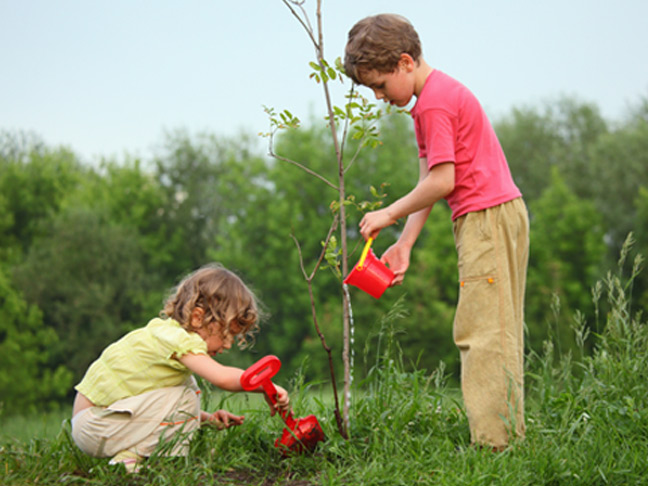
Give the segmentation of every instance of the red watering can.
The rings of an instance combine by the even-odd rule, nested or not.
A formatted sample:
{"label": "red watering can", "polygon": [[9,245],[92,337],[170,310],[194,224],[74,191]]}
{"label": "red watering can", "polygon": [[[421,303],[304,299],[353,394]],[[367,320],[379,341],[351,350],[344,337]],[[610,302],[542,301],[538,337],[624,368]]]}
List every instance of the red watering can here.
{"label": "red watering can", "polygon": [[367,241],[357,264],[343,281],[346,284],[354,285],[378,300],[394,279],[394,273],[378,259],[371,248],[370,248],[374,238],[369,237]]}
{"label": "red watering can", "polygon": [[[325,437],[322,429],[315,415],[295,419],[292,412],[281,412],[281,416],[286,425],[280,438],[275,441],[275,447],[280,449],[282,454],[286,456],[292,453],[299,453],[305,450],[312,451],[316,448],[318,442],[323,441]],[[277,402],[277,391],[271,379],[280,369],[281,363],[278,357],[270,355],[261,359],[247,369],[240,378],[240,383],[244,390],[251,391],[263,387],[264,392],[274,406]]]}

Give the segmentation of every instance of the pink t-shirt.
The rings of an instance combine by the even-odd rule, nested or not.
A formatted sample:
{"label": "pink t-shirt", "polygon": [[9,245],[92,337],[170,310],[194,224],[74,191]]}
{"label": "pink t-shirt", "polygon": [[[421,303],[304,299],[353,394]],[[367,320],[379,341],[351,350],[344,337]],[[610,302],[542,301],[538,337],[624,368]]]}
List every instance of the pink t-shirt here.
{"label": "pink t-shirt", "polygon": [[419,150],[419,157],[426,158],[429,168],[444,162],[453,162],[455,166],[455,188],[446,198],[451,209],[453,221],[466,213],[486,209],[520,197],[521,193],[513,181],[506,159],[498,139],[485,113],[476,97],[462,84],[439,70],[434,70],[428,77],[412,111]]}

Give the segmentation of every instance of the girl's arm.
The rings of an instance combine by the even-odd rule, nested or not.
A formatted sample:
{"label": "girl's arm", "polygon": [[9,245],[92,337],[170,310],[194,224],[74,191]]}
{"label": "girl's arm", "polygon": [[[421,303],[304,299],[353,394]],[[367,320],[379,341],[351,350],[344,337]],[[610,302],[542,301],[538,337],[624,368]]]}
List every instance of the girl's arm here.
{"label": "girl's arm", "polygon": [[177,359],[191,371],[208,381],[217,387],[232,392],[244,391],[240,384],[240,378],[244,371],[235,367],[225,366],[219,363],[208,356],[203,354],[186,354]]}
{"label": "girl's arm", "polygon": [[[244,370],[235,367],[225,366],[219,363],[208,356],[203,354],[186,354],[177,359],[192,372],[200,376],[221,389],[233,392],[239,392],[244,391],[239,381]],[[290,400],[287,391],[282,387],[275,385],[277,392],[277,408],[282,411],[288,412]],[[264,388],[260,387],[255,392],[262,393]],[[273,407],[273,415],[275,409]]]}

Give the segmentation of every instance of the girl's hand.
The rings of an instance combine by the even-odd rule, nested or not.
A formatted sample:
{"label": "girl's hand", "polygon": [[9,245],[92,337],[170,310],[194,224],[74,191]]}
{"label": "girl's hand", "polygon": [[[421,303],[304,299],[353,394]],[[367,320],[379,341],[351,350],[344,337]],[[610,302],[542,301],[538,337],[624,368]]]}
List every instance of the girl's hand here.
{"label": "girl's hand", "polygon": [[244,420],[244,416],[237,416],[225,410],[222,409],[210,414],[207,412],[201,412],[201,422],[205,422],[216,427],[220,430],[234,426],[241,425]]}
{"label": "girl's hand", "polygon": [[276,411],[280,411],[282,414],[286,414],[290,412],[290,401],[289,396],[286,390],[282,386],[275,385],[277,392],[276,399],[277,403],[273,405],[269,398],[264,393],[264,397],[271,407],[271,415],[274,416]]}

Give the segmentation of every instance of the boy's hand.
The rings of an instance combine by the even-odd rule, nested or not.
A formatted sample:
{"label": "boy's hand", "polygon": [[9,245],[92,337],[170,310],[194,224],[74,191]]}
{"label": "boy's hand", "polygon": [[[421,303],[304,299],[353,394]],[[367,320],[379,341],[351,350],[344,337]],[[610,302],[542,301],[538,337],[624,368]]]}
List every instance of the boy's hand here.
{"label": "boy's hand", "polygon": [[365,240],[371,237],[375,238],[378,234],[380,230],[395,223],[396,221],[389,214],[388,208],[384,208],[379,210],[367,213],[363,217],[359,224],[360,232]]}
{"label": "boy's hand", "polygon": [[394,274],[395,277],[390,286],[400,285],[403,281],[405,272],[406,272],[409,266],[411,249],[402,245],[395,243],[384,252],[380,259],[381,262],[387,264]]}
{"label": "boy's hand", "polygon": [[244,420],[244,416],[237,416],[225,410],[222,409],[210,414],[207,412],[201,412],[201,421],[207,423],[216,427],[220,430],[234,426],[242,424]]}
{"label": "boy's hand", "polygon": [[286,390],[282,386],[275,385],[277,392],[276,399],[277,403],[273,405],[269,398],[264,393],[264,397],[271,407],[271,416],[274,416],[277,411],[279,411],[282,413],[290,413],[290,401],[289,396]]}

